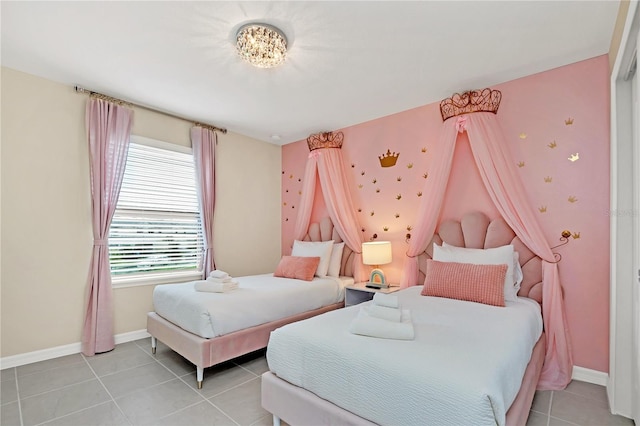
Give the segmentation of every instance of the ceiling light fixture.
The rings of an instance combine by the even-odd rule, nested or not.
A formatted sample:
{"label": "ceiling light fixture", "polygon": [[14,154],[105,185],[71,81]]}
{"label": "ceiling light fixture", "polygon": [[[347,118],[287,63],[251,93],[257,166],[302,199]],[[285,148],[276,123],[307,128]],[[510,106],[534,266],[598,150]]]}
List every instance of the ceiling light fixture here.
{"label": "ceiling light fixture", "polygon": [[254,23],[241,26],[236,35],[236,46],[238,53],[241,57],[252,65],[261,68],[271,68],[279,65],[285,60],[287,47],[287,39],[282,31],[268,24]]}

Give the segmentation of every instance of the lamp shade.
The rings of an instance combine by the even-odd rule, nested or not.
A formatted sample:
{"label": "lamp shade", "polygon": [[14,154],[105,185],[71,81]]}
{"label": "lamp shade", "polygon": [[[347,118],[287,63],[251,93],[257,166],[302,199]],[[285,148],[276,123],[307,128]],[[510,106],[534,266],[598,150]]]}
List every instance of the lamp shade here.
{"label": "lamp shade", "polygon": [[387,241],[378,241],[374,242],[366,242],[362,244],[362,251],[363,263],[367,265],[380,265],[387,264],[392,262],[392,251],[391,242]]}

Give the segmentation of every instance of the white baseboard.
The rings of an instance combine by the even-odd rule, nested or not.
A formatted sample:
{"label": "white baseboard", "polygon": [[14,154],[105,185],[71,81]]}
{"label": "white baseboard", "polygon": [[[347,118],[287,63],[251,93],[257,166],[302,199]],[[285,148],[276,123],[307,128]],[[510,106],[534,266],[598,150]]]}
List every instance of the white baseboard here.
{"label": "white baseboard", "polygon": [[574,366],[573,368],[572,379],[575,380],[600,385],[606,387],[608,382],[608,374],[600,371],[584,368],[585,367]]}
{"label": "white baseboard", "polygon": [[[0,369],[10,368],[32,363],[51,359],[68,355],[76,354],[81,352],[81,342],[69,344],[55,347],[26,353],[0,358]],[[119,334],[114,336],[116,345],[144,338],[151,336],[145,329]]]}

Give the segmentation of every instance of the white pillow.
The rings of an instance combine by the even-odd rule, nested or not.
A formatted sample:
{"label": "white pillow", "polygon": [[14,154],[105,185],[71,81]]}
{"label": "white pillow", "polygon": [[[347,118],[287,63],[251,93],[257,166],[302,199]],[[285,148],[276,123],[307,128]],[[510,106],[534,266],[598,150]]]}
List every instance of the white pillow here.
{"label": "white pillow", "polygon": [[517,292],[514,286],[515,281],[514,274],[514,249],[512,245],[507,245],[489,249],[480,249],[462,248],[443,243],[442,247],[434,243],[433,260],[445,262],[452,262],[476,264],[507,264],[507,271],[505,276],[504,291],[505,300],[512,301],[517,301]]}
{"label": "white pillow", "polygon": [[327,274],[329,276],[338,277],[340,273],[341,261],[344,248],[345,244],[344,242],[340,243],[333,244],[333,246],[330,258]]}
{"label": "white pillow", "polygon": [[523,273],[521,266],[519,262],[519,252],[515,251],[514,252],[514,281],[515,279],[514,287],[516,291],[516,295],[519,290],[520,290],[523,279],[524,278]]}
{"label": "white pillow", "polygon": [[320,257],[320,262],[316,270],[315,276],[322,277],[327,275],[329,265],[333,246],[333,240],[322,242],[311,242],[295,240],[294,242],[291,256],[308,257]]}

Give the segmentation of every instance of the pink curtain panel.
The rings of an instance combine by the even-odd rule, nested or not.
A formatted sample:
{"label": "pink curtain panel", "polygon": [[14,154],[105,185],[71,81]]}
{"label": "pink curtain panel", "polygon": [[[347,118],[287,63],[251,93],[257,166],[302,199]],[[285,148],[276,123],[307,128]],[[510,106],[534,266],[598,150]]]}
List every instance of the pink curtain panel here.
{"label": "pink curtain panel", "polygon": [[494,113],[476,112],[445,121],[439,146],[441,150],[439,159],[425,184],[423,201],[420,206],[418,216],[422,220],[414,229],[405,261],[401,282],[403,288],[416,283],[418,275],[417,255],[424,251],[434,234],[451,168],[456,140],[458,133],[467,132],[472,152],[484,184],[490,196],[503,218],[527,247],[543,260],[543,316],[547,347],[544,364],[538,386],[540,390],[563,390],[571,380],[573,362],[569,334],[557,264],[550,247],[527,200],[523,186],[514,166],[503,147],[507,144]]}
{"label": "pink curtain panel", "polygon": [[126,163],[131,131],[133,110],[99,99],[89,99],[86,109],[86,122],[90,159],[90,179],[92,203],[93,249],[90,265],[86,306],[82,340],[82,353],[89,356],[112,350],[115,346],[113,331],[112,289],[107,238],[120,191]]}

